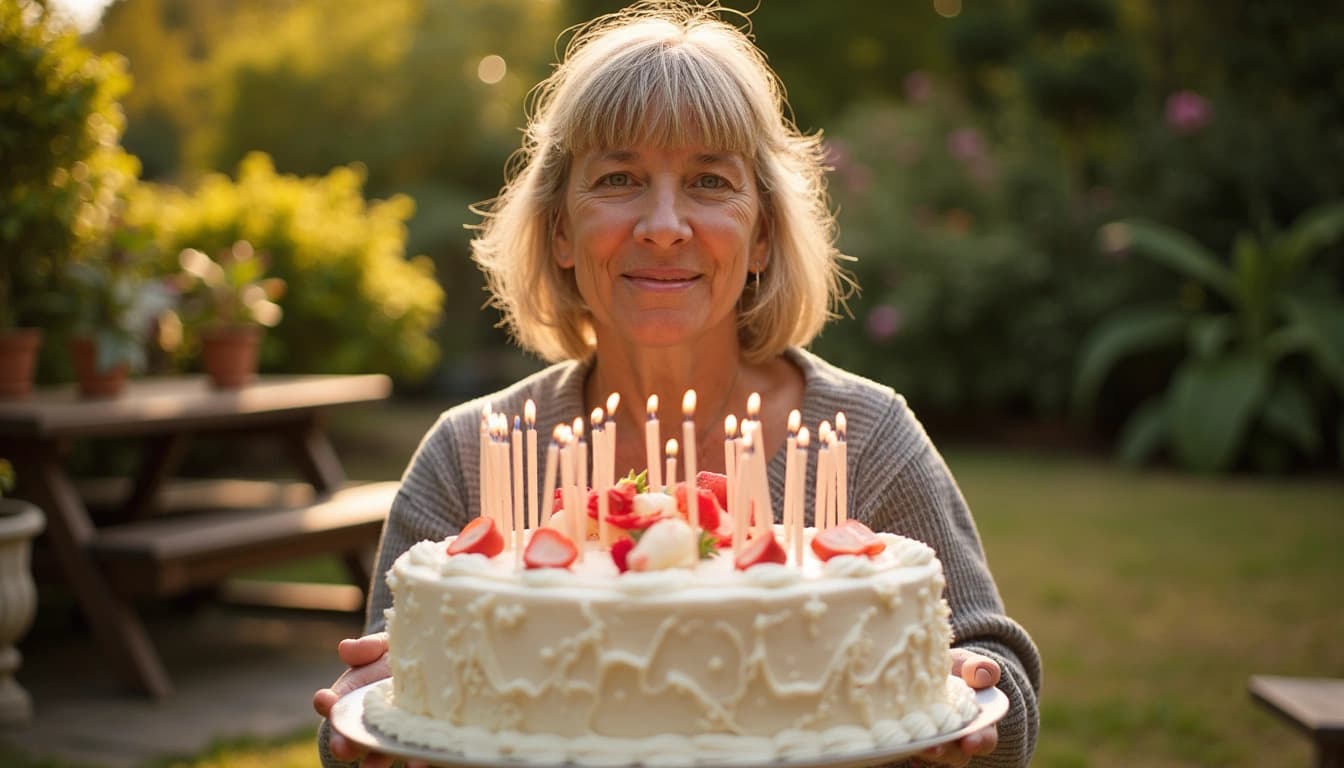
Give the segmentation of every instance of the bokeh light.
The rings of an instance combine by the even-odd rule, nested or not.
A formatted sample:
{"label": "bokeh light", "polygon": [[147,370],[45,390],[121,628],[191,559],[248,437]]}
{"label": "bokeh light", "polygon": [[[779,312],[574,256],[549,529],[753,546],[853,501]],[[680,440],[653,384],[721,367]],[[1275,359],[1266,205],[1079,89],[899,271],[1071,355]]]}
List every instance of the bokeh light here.
{"label": "bokeh light", "polygon": [[507,71],[507,64],[504,58],[498,55],[493,54],[483,57],[478,65],[477,72],[479,78],[483,83],[491,85],[498,83],[503,79]]}

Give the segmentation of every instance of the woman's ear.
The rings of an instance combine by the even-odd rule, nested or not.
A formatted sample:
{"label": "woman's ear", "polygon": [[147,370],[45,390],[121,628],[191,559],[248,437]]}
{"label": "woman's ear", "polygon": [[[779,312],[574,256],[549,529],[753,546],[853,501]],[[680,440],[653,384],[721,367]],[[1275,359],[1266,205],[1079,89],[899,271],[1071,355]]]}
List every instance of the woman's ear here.
{"label": "woman's ear", "polygon": [[751,257],[749,261],[753,271],[763,271],[768,265],[770,254],[771,232],[770,221],[764,213],[758,219],[756,235],[751,248]]}
{"label": "woman's ear", "polygon": [[558,265],[563,269],[569,269],[574,267],[574,256],[568,232],[568,224],[564,212],[558,212],[554,215],[552,227],[552,255]]}

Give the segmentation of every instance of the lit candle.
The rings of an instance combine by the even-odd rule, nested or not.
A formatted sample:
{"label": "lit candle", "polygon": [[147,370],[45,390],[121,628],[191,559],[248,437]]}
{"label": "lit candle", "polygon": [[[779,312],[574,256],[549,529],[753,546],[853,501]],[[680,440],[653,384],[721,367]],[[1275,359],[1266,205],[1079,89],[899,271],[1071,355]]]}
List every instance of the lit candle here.
{"label": "lit candle", "polygon": [[660,433],[657,413],[658,407],[658,395],[650,395],[647,401],[647,418],[645,428],[647,479],[650,491],[661,490],[663,484],[659,464]]}
{"label": "lit candle", "polygon": [[538,438],[536,428],[536,406],[532,400],[528,399],[525,403],[524,411],[525,435],[525,450],[527,470],[527,486],[526,490],[528,506],[527,517],[524,527],[536,528],[539,524],[538,487],[537,465],[538,459]]}
{"label": "lit candle", "polygon": [[666,469],[665,474],[666,488],[670,488],[675,484],[678,446],[677,439],[671,438],[666,441]]}
{"label": "lit candle", "polygon": [[496,414],[496,424],[494,432],[494,467],[492,471],[496,479],[494,491],[496,517],[501,532],[506,543],[512,539],[512,502],[510,486],[508,420],[504,413]]}
{"label": "lit candle", "polygon": [[554,492],[556,485],[558,464],[563,425],[557,425],[553,430],[551,443],[548,447],[545,471],[545,483],[541,500],[542,508],[542,514],[537,527],[545,527],[549,521],[554,507]]}
{"label": "lit candle", "polygon": [[829,422],[824,421],[819,425],[818,436],[818,463],[815,493],[814,518],[814,524],[818,533],[830,527],[829,511],[830,507],[830,494],[832,487],[832,481],[830,476],[831,464],[831,458],[829,448],[829,440],[831,428]]}
{"label": "lit candle", "polygon": [[607,422],[605,426],[607,447],[606,457],[609,486],[614,486],[616,469],[614,464],[615,460],[615,451],[617,443],[617,424],[616,411],[620,402],[620,394],[612,392],[606,400],[606,412]]}
{"label": "lit candle", "polygon": [[573,429],[577,442],[576,446],[575,493],[576,505],[572,508],[575,514],[570,516],[572,537],[578,551],[578,560],[583,561],[583,543],[586,539],[588,479],[588,448],[584,431],[584,423],[582,417],[576,417],[573,423]]}
{"label": "lit candle", "polygon": [[754,392],[749,395],[747,403],[747,418],[752,424],[754,432],[754,439],[757,451],[763,462],[768,460],[766,453],[766,444],[759,416],[761,408],[761,396]]}
{"label": "lit candle", "polygon": [[603,409],[599,407],[594,409],[591,414],[593,463],[593,485],[598,501],[598,530],[599,540],[604,547],[608,543],[608,537],[606,527],[609,504],[608,491],[610,480],[608,473],[608,463],[606,456],[608,437],[605,426]]}
{"label": "lit candle", "polygon": [[515,549],[521,550],[522,544],[522,536],[526,523],[525,515],[523,465],[523,443],[520,417],[515,416],[511,439],[513,491],[513,511],[512,518]]}
{"label": "lit candle", "polygon": [[736,455],[737,482],[731,504],[733,511],[732,515],[733,527],[733,548],[735,557],[739,554],[744,542],[746,528],[750,523],[751,508],[750,477],[755,456],[752,434],[748,423],[743,423],[743,430]]}
{"label": "lit candle", "polygon": [[837,523],[844,523],[848,517],[847,471],[847,450],[846,439],[847,421],[844,412],[837,412],[835,427],[835,454],[834,459],[837,491],[836,495]]}
{"label": "lit candle", "polygon": [[696,486],[697,464],[697,450],[695,434],[694,413],[696,405],[696,394],[694,389],[688,389],[684,395],[682,403],[683,417],[682,431],[684,450],[684,470],[689,523],[696,541],[700,539],[700,530],[698,496]]}
{"label": "lit candle", "polygon": [[753,422],[753,437],[756,447],[756,454],[752,469],[752,485],[753,507],[756,511],[756,535],[762,535],[769,532],[773,524],[773,505],[769,490],[767,476],[767,469],[768,457],[764,450],[764,444],[760,438],[758,422]]}
{"label": "lit candle", "polygon": [[798,512],[795,506],[796,486],[797,482],[795,474],[796,464],[795,452],[797,435],[801,425],[801,415],[799,410],[795,409],[790,411],[787,424],[785,489],[784,496],[782,521],[784,529],[785,544],[787,548],[794,531],[793,517]]}
{"label": "lit candle", "polygon": [[574,489],[576,470],[573,445],[574,439],[573,433],[570,427],[564,426],[560,447],[560,479],[561,494],[566,518],[564,531],[568,537],[572,534],[572,521],[576,506]]}
{"label": "lit candle", "polygon": [[797,469],[799,476],[796,486],[798,497],[795,501],[796,514],[794,519],[795,533],[793,544],[796,565],[801,569],[803,564],[805,523],[803,511],[805,507],[805,500],[803,496],[808,458],[808,450],[810,439],[810,432],[806,426],[800,428],[797,438],[797,445],[796,449],[799,455],[799,465]]}
{"label": "lit candle", "polygon": [[735,496],[737,464],[736,458],[737,454],[737,417],[731,414],[725,417],[724,426],[725,440],[724,449],[726,488],[725,496],[728,507],[725,511],[731,515],[735,501]]}

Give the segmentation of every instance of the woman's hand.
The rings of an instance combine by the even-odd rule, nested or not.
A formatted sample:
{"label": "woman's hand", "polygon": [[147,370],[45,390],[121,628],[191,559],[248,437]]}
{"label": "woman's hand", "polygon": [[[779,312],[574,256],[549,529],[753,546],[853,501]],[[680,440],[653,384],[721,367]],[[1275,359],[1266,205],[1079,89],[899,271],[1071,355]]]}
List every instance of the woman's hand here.
{"label": "woman's hand", "polygon": [[[997,724],[991,724],[956,741],[929,748],[919,754],[917,758],[925,763],[963,767],[975,756],[992,753],[998,744]],[[996,686],[1001,676],[1000,666],[993,659],[962,649],[953,648],[951,652],[952,656],[951,674],[959,676],[975,690]]]}
{"label": "woman's hand", "polygon": [[[388,644],[387,634],[383,632],[356,638],[343,639],[338,646],[338,655],[350,668],[340,675],[331,687],[318,690],[313,697],[314,710],[323,718],[329,718],[333,706],[340,698],[366,685],[390,677],[391,673],[387,658]],[[350,741],[335,730],[331,728],[329,746],[332,757],[344,761],[361,761],[362,768],[390,768],[395,759],[376,753],[368,753],[360,746]],[[425,768],[428,764],[418,761],[406,761],[407,768]]]}

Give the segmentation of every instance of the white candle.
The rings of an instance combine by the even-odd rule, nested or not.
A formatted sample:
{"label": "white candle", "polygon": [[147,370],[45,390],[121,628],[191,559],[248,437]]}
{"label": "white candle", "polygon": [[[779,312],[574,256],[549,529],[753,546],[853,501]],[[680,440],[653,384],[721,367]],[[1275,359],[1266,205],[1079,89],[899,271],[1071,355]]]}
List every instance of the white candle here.
{"label": "white candle", "polygon": [[728,506],[724,511],[731,515],[734,510],[736,481],[737,431],[737,417],[731,414],[725,417],[724,426],[725,439],[724,450],[726,488],[725,499]]}
{"label": "white candle", "polygon": [[848,519],[847,466],[847,450],[846,439],[847,421],[844,412],[836,412],[836,418],[835,445],[836,451],[834,456],[837,491],[836,495],[837,523],[843,523]]}
{"label": "white candle", "polygon": [[[605,488],[609,490],[615,483],[615,453],[617,442],[617,422],[615,414],[620,401],[619,393],[612,392],[606,400],[606,415],[608,420],[604,426],[604,448],[602,464]],[[603,519],[599,527],[600,542],[606,547],[610,544],[610,532],[605,525],[605,518],[609,511],[609,499],[604,491],[600,503],[600,513]]]}
{"label": "white candle", "polygon": [[658,405],[658,395],[650,395],[647,401],[647,418],[645,428],[647,474],[647,480],[650,491],[661,490],[663,485],[659,463],[660,433],[657,413]]}
{"label": "white candle", "polygon": [[554,502],[554,492],[556,485],[558,464],[563,425],[557,425],[553,431],[551,443],[548,447],[545,471],[545,482],[541,499],[542,507],[542,514],[538,522],[538,527],[545,527],[549,521],[553,510]]}
{"label": "white candle", "polygon": [[486,502],[488,497],[487,490],[489,486],[488,464],[489,450],[489,433],[492,410],[490,403],[486,403],[482,410],[480,424],[478,464],[478,488],[479,516],[487,516]]}
{"label": "white candle", "polygon": [[754,445],[751,433],[744,422],[744,428],[736,454],[737,482],[731,504],[733,511],[733,548],[735,557],[739,554],[744,543],[746,527],[750,524],[751,505],[750,483],[749,479],[755,456]]}
{"label": "white candle", "polygon": [[597,519],[599,540],[604,547],[608,544],[608,536],[606,528],[609,503],[607,492],[610,481],[608,474],[608,461],[606,457],[608,435],[607,437],[603,411],[600,407],[594,409],[591,414],[593,463],[593,485],[598,501],[598,515]]}
{"label": "white candle", "polygon": [[793,542],[795,561],[799,568],[803,566],[805,520],[804,519],[805,498],[803,492],[805,485],[806,471],[808,462],[810,435],[808,428],[804,426],[800,428],[797,438],[797,450],[799,455],[798,478],[796,485],[796,492],[799,496],[795,501],[796,513],[794,522],[795,528],[795,535]]}
{"label": "white candle", "polygon": [[759,427],[753,424],[753,436],[757,447],[752,476],[754,508],[758,510],[756,532],[758,536],[770,531],[773,524],[773,505],[768,485],[767,472],[768,457],[763,449],[765,445],[760,441]]}
{"label": "white candle", "polygon": [[511,439],[512,458],[513,498],[512,522],[513,526],[513,544],[515,551],[515,565],[521,562],[521,553],[523,545],[523,534],[526,524],[526,510],[524,502],[523,447],[521,420],[515,416]]}
{"label": "white candle", "polygon": [[697,450],[695,433],[694,414],[696,403],[696,394],[693,388],[684,393],[682,404],[683,416],[682,434],[683,438],[684,468],[688,516],[688,520],[696,541],[700,539],[700,527],[697,490],[696,486],[697,464]]}
{"label": "white candle", "polygon": [[572,431],[567,425],[564,429],[560,445],[560,453],[561,495],[567,520],[564,526],[564,531],[568,537],[572,533],[572,520],[576,504],[574,498],[574,489],[576,470],[574,455]]}
{"label": "white candle", "polygon": [[796,486],[797,481],[795,476],[796,462],[795,452],[797,435],[801,425],[801,413],[795,409],[790,411],[787,424],[785,488],[783,506],[783,524],[786,549],[791,540],[794,530],[793,518],[797,511],[795,506]]}
{"label": "white candle", "polygon": [[536,428],[536,410],[535,403],[529,398],[525,403],[524,411],[525,435],[525,449],[527,472],[527,486],[526,490],[528,506],[525,528],[537,528],[539,524],[538,485],[537,467],[538,459],[538,438]]}
{"label": "white candle", "polygon": [[815,493],[814,524],[818,533],[830,527],[829,513],[830,503],[829,498],[832,485],[830,474],[830,453],[828,443],[830,428],[829,422],[824,421],[819,425],[818,438],[818,463]]}
{"label": "white candle", "polygon": [[666,489],[671,489],[675,483],[676,475],[678,444],[676,438],[669,438],[666,443],[666,467],[664,481],[665,479]]}
{"label": "white candle", "polygon": [[576,506],[572,508],[575,513],[570,517],[571,523],[572,539],[578,550],[578,560],[583,561],[583,543],[586,539],[588,480],[588,448],[585,436],[583,419],[579,417],[574,419],[573,428],[577,442],[576,448],[575,491]]}
{"label": "white candle", "polygon": [[749,395],[747,403],[747,419],[751,422],[754,433],[754,439],[757,452],[763,463],[768,462],[767,449],[759,414],[761,409],[761,396],[754,392]]}

